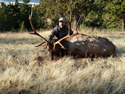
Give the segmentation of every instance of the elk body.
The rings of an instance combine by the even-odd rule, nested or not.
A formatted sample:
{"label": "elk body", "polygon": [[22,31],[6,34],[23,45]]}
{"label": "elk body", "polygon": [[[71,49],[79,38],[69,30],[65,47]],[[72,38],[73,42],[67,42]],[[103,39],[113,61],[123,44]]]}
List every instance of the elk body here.
{"label": "elk body", "polygon": [[50,54],[51,60],[53,60],[55,56],[56,57],[61,57],[65,55],[71,55],[75,57],[98,57],[96,56],[103,57],[107,57],[114,54],[116,50],[116,46],[110,41],[106,38],[104,38],[96,36],[88,36],[84,34],[80,34],[70,35],[70,30],[71,26],[69,21],[67,19],[68,25],[69,23],[69,28],[68,35],[63,38],[59,39],[53,39],[49,44],[47,40],[36,32],[32,24],[31,17],[30,15],[29,18],[32,28],[34,32],[35,33],[30,33],[33,34],[38,35],[40,37],[45,41],[43,42],[39,45],[36,47],[41,46],[45,46],[47,47]]}
{"label": "elk body", "polygon": [[[61,41],[61,43],[64,47],[62,49],[64,48],[66,55],[70,55],[80,57],[93,57],[97,56],[102,57],[107,57],[114,54],[116,49],[115,45],[110,41],[106,38],[104,38],[96,36],[88,36],[84,34],[75,34],[77,35],[72,35],[69,37],[68,37]],[[61,46],[58,45],[58,48],[60,48],[61,48]],[[56,51],[57,47],[55,47],[55,49]]]}

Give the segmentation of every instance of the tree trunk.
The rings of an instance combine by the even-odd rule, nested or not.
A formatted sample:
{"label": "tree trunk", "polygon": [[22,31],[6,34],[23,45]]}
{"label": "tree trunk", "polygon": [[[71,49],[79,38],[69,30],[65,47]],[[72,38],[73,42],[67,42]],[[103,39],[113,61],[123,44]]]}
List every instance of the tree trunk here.
{"label": "tree trunk", "polygon": [[62,12],[61,14],[60,12],[60,18],[63,17],[64,17]]}
{"label": "tree trunk", "polygon": [[125,21],[124,16],[124,12],[122,12],[122,31],[124,31],[124,19]]}
{"label": "tree trunk", "polygon": [[[79,18],[79,15],[78,15],[74,17],[73,18],[72,29],[76,29],[76,25],[77,27],[78,29],[79,27],[79,23],[78,22]],[[78,24],[78,26],[77,26],[77,22]]]}
{"label": "tree trunk", "polygon": [[[125,16],[124,18],[125,14],[125,10],[123,10],[122,15],[122,31],[124,31],[124,26]],[[125,0],[123,0],[123,4],[125,1]]]}

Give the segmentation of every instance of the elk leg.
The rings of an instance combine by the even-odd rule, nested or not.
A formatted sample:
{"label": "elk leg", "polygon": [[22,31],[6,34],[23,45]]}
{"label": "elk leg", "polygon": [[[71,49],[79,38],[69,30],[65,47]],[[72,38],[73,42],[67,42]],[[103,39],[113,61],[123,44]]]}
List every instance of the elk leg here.
{"label": "elk leg", "polygon": [[50,59],[53,60],[54,60],[54,53],[52,53],[54,52],[50,53]]}
{"label": "elk leg", "polygon": [[94,57],[91,57],[91,61],[94,61]]}

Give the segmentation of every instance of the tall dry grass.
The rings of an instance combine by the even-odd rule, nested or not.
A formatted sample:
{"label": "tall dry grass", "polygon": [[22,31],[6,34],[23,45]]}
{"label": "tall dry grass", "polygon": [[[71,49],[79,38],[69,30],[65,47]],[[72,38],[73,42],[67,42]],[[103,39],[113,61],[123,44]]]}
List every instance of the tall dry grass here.
{"label": "tall dry grass", "polygon": [[[103,30],[93,29],[84,29],[80,31],[80,33],[84,33],[90,35],[96,35],[104,37],[106,37],[110,40],[117,46],[116,55],[114,58],[112,56],[107,58],[97,58],[93,60],[92,62],[90,58],[74,59],[71,57],[66,57],[66,56],[56,61],[50,61],[48,56],[48,52],[46,48],[43,52],[44,47],[35,48],[37,47],[33,47],[41,42],[43,40],[36,36],[31,35],[27,33],[1,33],[0,36],[0,94],[121,94],[125,93],[125,48],[124,50],[125,44],[125,34],[122,32],[118,33],[113,31],[111,32]],[[47,37],[50,32],[51,31],[48,31],[44,32],[40,32],[40,34],[46,37],[47,39]],[[39,56],[39,61],[36,60],[37,57],[37,60]]]}

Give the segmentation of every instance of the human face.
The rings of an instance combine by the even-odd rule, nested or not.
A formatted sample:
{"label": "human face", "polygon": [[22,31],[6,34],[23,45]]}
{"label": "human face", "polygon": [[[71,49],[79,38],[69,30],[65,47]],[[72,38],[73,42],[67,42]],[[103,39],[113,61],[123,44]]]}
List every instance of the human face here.
{"label": "human face", "polygon": [[66,23],[62,21],[59,21],[59,27],[62,28],[66,25]]}

